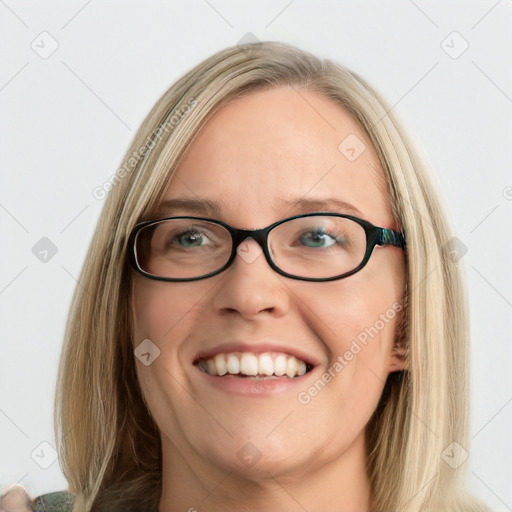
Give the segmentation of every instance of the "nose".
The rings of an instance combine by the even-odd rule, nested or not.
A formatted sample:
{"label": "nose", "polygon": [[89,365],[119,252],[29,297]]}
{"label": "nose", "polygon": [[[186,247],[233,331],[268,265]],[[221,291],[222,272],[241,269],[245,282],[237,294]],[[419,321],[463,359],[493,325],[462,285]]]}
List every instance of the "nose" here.
{"label": "nose", "polygon": [[262,250],[258,243],[249,236],[237,248],[237,255],[231,266],[222,273],[222,283],[214,298],[213,305],[220,312],[226,312],[237,313],[246,318],[253,318],[264,312],[279,318],[289,310],[290,298],[287,287],[282,278],[271,268],[266,260]]}

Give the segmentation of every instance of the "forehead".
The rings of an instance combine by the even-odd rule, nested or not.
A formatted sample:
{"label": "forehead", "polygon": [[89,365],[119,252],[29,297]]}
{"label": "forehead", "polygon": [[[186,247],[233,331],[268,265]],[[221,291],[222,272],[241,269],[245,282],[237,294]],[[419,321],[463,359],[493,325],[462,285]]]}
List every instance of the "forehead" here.
{"label": "forehead", "polygon": [[[354,118],[338,104],[318,93],[286,87],[251,93],[231,101],[217,111],[199,133],[183,158],[164,196],[163,202],[170,206],[170,200],[185,199],[200,202],[206,199],[216,203],[210,213],[228,220],[241,219],[258,224],[279,219],[299,200],[304,210],[321,211],[321,205],[313,202],[328,198],[349,204],[347,213],[358,213],[371,221],[390,221],[390,211],[384,177],[371,143]],[[159,214],[166,213],[160,207]]]}

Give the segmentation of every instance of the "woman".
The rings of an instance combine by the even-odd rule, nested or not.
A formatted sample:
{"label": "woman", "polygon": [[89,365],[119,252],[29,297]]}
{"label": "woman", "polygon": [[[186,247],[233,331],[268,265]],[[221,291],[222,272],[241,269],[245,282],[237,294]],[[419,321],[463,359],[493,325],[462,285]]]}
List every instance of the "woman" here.
{"label": "woman", "polygon": [[[463,281],[450,250],[451,234],[427,172],[384,102],[361,78],[344,68],[284,44],[268,42],[229,48],[216,54],[189,72],[165,93],[146,118],[127,153],[123,167],[96,194],[109,192],[71,307],[58,378],[55,419],[61,465],[70,491],[45,498],[68,501],[62,508],[75,511],[295,511],[480,511],[488,509],[463,490],[468,439],[468,322]],[[44,506],[45,496],[36,499],[36,510]]]}

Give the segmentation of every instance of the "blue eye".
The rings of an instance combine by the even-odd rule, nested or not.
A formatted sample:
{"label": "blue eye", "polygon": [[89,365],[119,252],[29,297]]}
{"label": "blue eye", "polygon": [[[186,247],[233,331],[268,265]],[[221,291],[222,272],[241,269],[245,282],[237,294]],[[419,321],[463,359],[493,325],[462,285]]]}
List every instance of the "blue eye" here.
{"label": "blue eye", "polygon": [[[301,243],[309,241],[314,245],[306,245],[309,247],[318,247],[322,248],[325,247],[329,247],[341,241],[340,239],[328,233],[322,229],[315,229],[310,231],[305,235],[300,238]],[[325,242],[329,242],[330,239],[331,243],[324,245]]]}
{"label": "blue eye", "polygon": [[171,229],[173,225],[169,224],[170,228],[165,234],[163,239],[164,243],[165,251],[175,251],[185,249],[214,248],[212,247],[218,244],[218,238],[206,226],[198,225],[187,225],[181,226],[177,229]]}
{"label": "blue eye", "polygon": [[[204,235],[198,231],[189,230],[178,234],[172,238],[171,243],[176,242],[186,248],[193,247],[197,247],[203,245],[202,243],[197,244],[198,240],[200,243]],[[190,245],[187,245],[187,240],[191,242]]]}

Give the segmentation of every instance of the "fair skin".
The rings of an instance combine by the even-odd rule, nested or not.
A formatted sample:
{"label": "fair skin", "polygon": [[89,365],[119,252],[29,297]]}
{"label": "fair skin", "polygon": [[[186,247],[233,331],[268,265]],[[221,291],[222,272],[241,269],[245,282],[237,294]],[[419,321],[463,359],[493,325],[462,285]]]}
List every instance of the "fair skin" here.
{"label": "fair skin", "polygon": [[[388,373],[403,369],[403,363],[393,350],[399,315],[388,322],[307,405],[297,399],[298,393],[309,389],[350,347],[354,339],[402,299],[405,275],[403,252],[398,247],[377,247],[365,268],[346,279],[327,282],[309,282],[290,279],[273,272],[262,254],[250,262],[239,254],[231,267],[220,274],[200,281],[177,283],[155,281],[134,273],[133,288],[134,347],[147,338],[160,348],[160,356],[148,367],[136,361],[141,389],[161,433],[163,460],[163,487],[159,512],[236,510],[245,512],[320,511],[369,512],[371,508],[370,486],[365,467],[365,427],[378,403]],[[220,203],[220,220],[238,228],[257,229],[295,214],[308,213],[280,206],[281,201],[334,197],[351,204],[361,212],[330,208],[326,211],[352,214],[383,227],[396,229],[382,172],[371,144],[352,117],[340,106],[319,94],[286,87],[256,92],[228,103],[205,125],[187,153],[165,193],[164,200],[179,198],[211,199]],[[224,379],[204,375],[193,362],[200,352],[218,349],[225,342],[236,340],[254,349],[264,337],[266,343],[296,350],[315,363],[313,370],[275,392],[240,394],[227,387],[212,385],[212,379]],[[352,162],[337,147],[351,133],[365,143],[366,150]],[[204,216],[181,208],[168,214]],[[246,248],[258,252],[257,244],[250,240]]]}
{"label": "fair skin", "polygon": [[24,489],[20,486],[16,486],[11,489],[4,495],[0,499],[0,512],[29,512],[33,509],[30,505],[30,500],[28,495]]}

